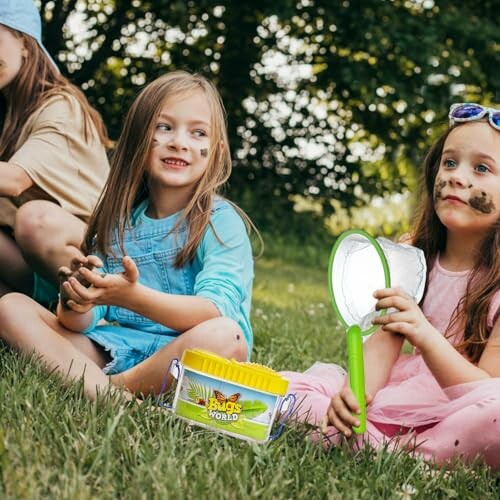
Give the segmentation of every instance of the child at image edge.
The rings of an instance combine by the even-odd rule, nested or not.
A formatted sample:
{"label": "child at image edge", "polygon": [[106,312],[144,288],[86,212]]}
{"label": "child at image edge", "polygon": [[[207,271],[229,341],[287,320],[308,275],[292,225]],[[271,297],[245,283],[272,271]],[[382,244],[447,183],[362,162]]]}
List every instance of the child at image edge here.
{"label": "child at image edge", "polygon": [[[296,392],[300,402],[299,417],[322,428],[320,435],[327,444],[340,444],[343,435],[353,438],[350,443],[356,447],[365,442],[374,447],[382,446],[390,440],[389,447],[399,442],[423,457],[441,464],[458,457],[468,463],[478,457],[493,468],[500,469],[500,267],[499,259],[500,173],[500,111],[473,104],[457,104],[450,109],[450,128],[433,146],[426,159],[422,203],[412,240],[426,255],[429,270],[426,293],[420,308],[410,297],[396,288],[375,291],[377,309],[396,308],[397,312],[378,317],[374,322],[381,326],[364,344],[367,403],[367,432],[354,439],[351,427],[359,424],[356,417],[358,404],[348,384],[346,373],[338,365],[317,363],[304,373],[283,372],[291,381],[289,392]],[[416,348],[413,355],[399,354],[405,338]]]}
{"label": "child at image edge", "polygon": [[58,268],[69,265],[73,257],[81,255],[80,250],[88,221],[106,181],[109,171],[106,149],[109,143],[104,125],[98,112],[91,107],[84,94],[61,74],[42,42],[42,18],[33,0],[1,0],[0,8],[0,296],[15,291],[27,294],[46,306],[57,301]]}
{"label": "child at image edge", "polygon": [[[249,221],[234,205],[215,194],[230,176],[231,164],[223,105],[215,87],[202,77],[184,72],[173,72],[152,82],[137,97],[128,114],[112,160],[111,173],[99,202],[90,220],[83,247],[85,257],[73,260],[72,269],[61,268],[61,296],[69,297],[66,307],[60,300],[56,317],[26,296],[14,292],[0,299],[0,337],[16,350],[38,355],[50,371],[57,370],[68,382],[83,378],[85,394],[92,399],[115,384],[135,393],[158,393],[171,359],[180,358],[185,348],[200,348],[242,361],[250,357],[253,337],[249,319],[253,276],[253,257],[247,230]],[[112,324],[97,325],[103,318]]]}

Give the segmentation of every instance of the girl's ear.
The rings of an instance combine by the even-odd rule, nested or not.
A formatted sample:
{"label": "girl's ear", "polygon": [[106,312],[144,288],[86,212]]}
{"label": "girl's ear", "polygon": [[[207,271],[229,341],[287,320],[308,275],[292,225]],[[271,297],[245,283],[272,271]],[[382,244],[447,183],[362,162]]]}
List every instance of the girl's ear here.
{"label": "girl's ear", "polygon": [[24,44],[23,42],[23,46],[21,50],[21,54],[22,58],[27,59],[28,57],[28,50]]}

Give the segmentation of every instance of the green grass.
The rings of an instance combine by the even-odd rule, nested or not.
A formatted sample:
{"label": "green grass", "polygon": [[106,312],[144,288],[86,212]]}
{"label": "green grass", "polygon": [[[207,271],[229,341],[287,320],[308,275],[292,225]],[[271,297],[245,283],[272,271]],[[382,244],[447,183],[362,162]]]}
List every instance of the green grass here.
{"label": "green grass", "polygon": [[[83,398],[81,385],[64,388],[57,377],[46,375],[36,361],[15,355],[5,347],[0,348],[0,498],[69,498],[73,499],[110,498],[142,499],[159,498],[305,498],[497,498],[500,476],[479,465],[467,467],[458,463],[447,470],[434,467],[403,453],[363,450],[354,455],[343,448],[326,450],[305,440],[305,427],[289,425],[277,441],[264,445],[258,445],[188,425],[182,420],[151,409],[148,405],[129,405],[104,399],[92,404]],[[329,304],[326,280],[326,266],[299,264],[273,257],[258,260],[254,293],[253,322],[255,333],[254,360],[277,369],[305,369],[317,360],[345,363],[345,346]]]}

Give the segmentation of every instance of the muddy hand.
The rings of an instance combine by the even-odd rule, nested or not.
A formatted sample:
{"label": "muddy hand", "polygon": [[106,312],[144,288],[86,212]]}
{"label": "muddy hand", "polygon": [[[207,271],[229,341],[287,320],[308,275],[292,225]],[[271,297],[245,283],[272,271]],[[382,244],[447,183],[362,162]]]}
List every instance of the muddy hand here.
{"label": "muddy hand", "polygon": [[60,299],[61,305],[65,310],[69,310],[70,308],[67,303],[70,298],[67,293],[65,289],[62,285],[71,277],[76,278],[84,287],[88,288],[90,284],[79,272],[79,268],[83,267],[92,271],[95,267],[90,262],[82,263],[78,265],[73,261],[71,266],[73,270],[66,267],[60,267],[58,274],[59,281]]}

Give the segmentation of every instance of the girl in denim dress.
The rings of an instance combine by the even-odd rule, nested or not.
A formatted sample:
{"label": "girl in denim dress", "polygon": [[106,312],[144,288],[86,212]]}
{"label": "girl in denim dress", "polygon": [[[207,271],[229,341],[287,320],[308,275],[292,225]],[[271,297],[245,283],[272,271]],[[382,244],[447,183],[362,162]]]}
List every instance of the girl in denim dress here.
{"label": "girl in denim dress", "polygon": [[55,316],[24,295],[10,294],[0,299],[0,336],[18,351],[38,354],[50,371],[56,370],[69,381],[83,378],[85,393],[91,398],[115,385],[137,394],[158,393],[167,367],[188,348],[201,348],[241,361],[249,358],[252,347],[252,332],[249,318],[253,276],[253,257],[247,229],[251,223],[241,210],[216,194],[231,174],[231,164],[223,106],[216,88],[203,77],[179,71],[168,74],[152,82],[137,97],[128,114],[112,160],[111,173],[99,202],[90,220],[83,247],[86,257],[74,260],[71,269],[61,267],[61,299]]}

